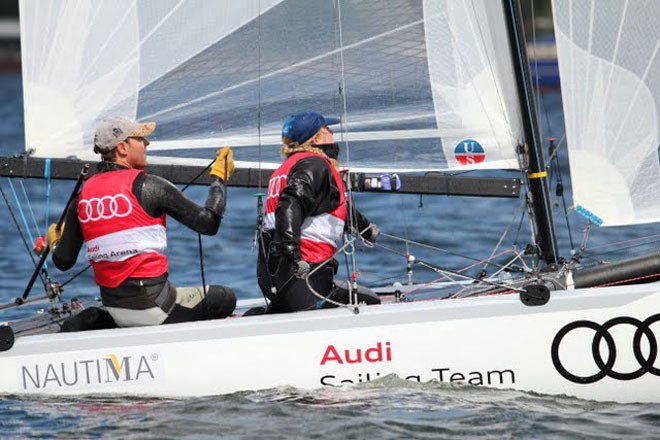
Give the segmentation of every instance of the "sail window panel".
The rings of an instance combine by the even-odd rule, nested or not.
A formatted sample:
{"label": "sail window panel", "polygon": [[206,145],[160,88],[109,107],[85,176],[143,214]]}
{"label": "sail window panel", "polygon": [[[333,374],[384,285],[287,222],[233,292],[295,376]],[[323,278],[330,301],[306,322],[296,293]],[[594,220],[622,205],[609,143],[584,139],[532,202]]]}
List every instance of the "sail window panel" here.
{"label": "sail window panel", "polygon": [[660,40],[660,23],[657,16],[648,13],[652,6],[650,1],[641,1],[633,2],[628,6],[627,13],[621,20],[625,20],[622,26],[622,31],[619,38],[620,38],[619,46],[623,48],[634,47],[636,50],[623,50],[617,55],[616,63],[630,70],[636,75],[643,79],[647,76],[647,72],[650,72],[649,65],[657,58],[653,55],[659,50]]}
{"label": "sail window panel", "polygon": [[[137,24],[136,10],[130,4],[118,10],[109,1],[89,2],[37,2],[21,1],[21,24],[26,148],[35,150],[37,156],[65,157],[70,155],[93,156],[90,145],[92,128],[100,111],[119,102],[125,102],[123,109],[130,114],[135,112],[137,77],[135,63],[136,56],[132,51],[139,43],[131,32],[119,32],[117,28],[124,27],[129,29]],[[110,35],[119,45],[106,44]],[[111,78],[113,83],[108,85],[104,84],[102,77]]]}
{"label": "sail window panel", "polygon": [[141,83],[143,87],[200,53],[206,48],[224,39],[248,23],[255,22],[260,16],[282,1],[274,0],[246,0],[239,2],[228,0],[218,0],[211,2],[203,0],[169,0],[165,1],[138,1],[140,21],[141,52]]}
{"label": "sail window panel", "polygon": [[[331,53],[335,45],[333,20],[312,19],[308,21],[293,21],[289,19],[302,6],[301,2],[283,2],[225,37],[142,91],[140,115],[159,117],[167,112],[176,113],[184,109],[188,118],[200,117],[208,123],[208,130],[216,131],[219,123],[227,130],[243,128],[245,134],[256,130],[259,99],[263,108],[269,102],[289,102],[290,107],[280,105],[280,113],[271,117],[280,122],[296,109],[295,95],[329,93],[337,94],[336,63],[329,54],[323,61],[323,54]],[[177,134],[183,138],[209,136],[208,132],[193,133],[189,130],[179,131],[181,123],[170,127],[161,125],[158,135],[162,139],[173,139]],[[326,2],[316,11],[322,17],[335,14],[332,5]],[[271,113],[265,111],[261,121],[268,124]],[[309,65],[314,65],[315,72],[310,71]],[[194,78],[187,83],[186,78]]]}
{"label": "sail window panel", "polygon": [[346,48],[371,38],[378,39],[380,35],[384,37],[391,33],[399,33],[408,27],[422,22],[423,16],[422,0],[390,0],[386,2],[379,0],[342,0],[339,4],[341,8],[341,28],[343,44]]}
{"label": "sail window panel", "polygon": [[580,46],[592,53],[596,56],[613,62],[619,54],[617,40],[624,18],[624,10],[629,2],[605,0],[600,2],[589,1],[583,3],[588,3],[593,11],[593,18],[589,18],[590,21],[585,21],[580,24],[577,23],[573,26],[586,25],[587,29],[592,28],[589,35],[590,41],[590,46],[584,45]]}
{"label": "sail window panel", "polygon": [[608,226],[655,222],[660,221],[660,159],[658,155],[658,128],[660,124],[660,27],[654,18],[660,10],[660,4],[652,1],[626,2],[606,0],[595,2],[571,2],[555,0],[553,5],[567,137],[574,203]]}

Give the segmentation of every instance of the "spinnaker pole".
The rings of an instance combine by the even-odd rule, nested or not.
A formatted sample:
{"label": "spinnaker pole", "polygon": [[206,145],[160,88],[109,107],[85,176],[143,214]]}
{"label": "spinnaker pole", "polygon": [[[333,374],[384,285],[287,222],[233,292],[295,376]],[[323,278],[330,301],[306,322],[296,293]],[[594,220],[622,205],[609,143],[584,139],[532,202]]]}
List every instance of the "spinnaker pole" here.
{"label": "spinnaker pole", "polygon": [[529,159],[528,179],[532,201],[536,231],[536,238],[541,258],[548,264],[558,263],[558,249],[553,218],[548,175],[543,155],[539,124],[537,119],[536,108],[526,50],[526,45],[522,23],[523,23],[519,0],[503,0],[514,67],[523,122],[524,133],[527,145],[525,153]]}

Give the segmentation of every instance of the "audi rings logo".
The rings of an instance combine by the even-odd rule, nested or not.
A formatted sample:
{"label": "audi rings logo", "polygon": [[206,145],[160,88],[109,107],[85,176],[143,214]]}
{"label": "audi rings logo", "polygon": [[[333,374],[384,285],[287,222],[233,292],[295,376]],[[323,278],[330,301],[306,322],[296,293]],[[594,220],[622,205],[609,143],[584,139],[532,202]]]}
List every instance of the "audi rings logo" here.
{"label": "audi rings logo", "polygon": [[278,197],[287,183],[287,175],[280,175],[270,179],[269,184],[267,198]]}
{"label": "audi rings logo", "polygon": [[[660,377],[660,370],[654,366],[658,348],[658,342],[651,328],[654,323],[660,321],[660,314],[656,314],[643,321],[630,317],[617,317],[610,320],[601,325],[591,321],[585,320],[576,321],[568,324],[561,329],[554,338],[551,349],[552,360],[556,369],[563,377],[572,382],[582,384],[588,384],[596,382],[605,377],[621,380],[630,380],[638,378],[647,373]],[[564,337],[570,332],[580,328],[590,329],[595,331],[591,346],[591,351],[595,362],[599,369],[595,374],[588,376],[579,376],[568,371],[560,360],[559,353],[559,347]],[[630,325],[636,328],[634,335],[631,341],[633,352],[639,368],[630,372],[621,372],[614,369],[617,353],[617,344],[624,341],[615,340],[609,330],[618,325]],[[606,360],[602,358],[600,347],[603,338],[607,348]],[[645,356],[642,351],[642,341],[643,337],[648,343],[648,352]]]}
{"label": "audi rings logo", "polygon": [[82,199],[78,203],[78,218],[81,223],[86,223],[91,221],[108,220],[117,217],[126,217],[132,212],[132,206],[129,198],[121,193],[113,196],[106,196],[99,198]]}

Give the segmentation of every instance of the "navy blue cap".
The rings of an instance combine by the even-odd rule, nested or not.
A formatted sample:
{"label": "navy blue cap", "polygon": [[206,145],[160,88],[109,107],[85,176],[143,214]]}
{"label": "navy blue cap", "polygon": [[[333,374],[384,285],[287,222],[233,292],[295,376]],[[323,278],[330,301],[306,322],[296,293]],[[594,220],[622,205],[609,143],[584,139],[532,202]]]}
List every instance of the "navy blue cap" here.
{"label": "navy blue cap", "polygon": [[285,122],[282,129],[282,136],[287,137],[300,144],[303,143],[312,137],[324,126],[334,125],[340,122],[340,118],[325,117],[318,113],[314,112],[302,112],[290,116]]}

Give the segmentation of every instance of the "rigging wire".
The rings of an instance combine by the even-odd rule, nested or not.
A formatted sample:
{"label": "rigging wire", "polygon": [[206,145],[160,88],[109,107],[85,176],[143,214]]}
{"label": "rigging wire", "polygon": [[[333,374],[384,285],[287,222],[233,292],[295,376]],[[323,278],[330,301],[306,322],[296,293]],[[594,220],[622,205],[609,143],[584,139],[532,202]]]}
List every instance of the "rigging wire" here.
{"label": "rigging wire", "polygon": [[[262,172],[262,119],[263,115],[262,102],[262,77],[261,73],[262,55],[261,51],[262,37],[262,25],[261,2],[262,1],[258,0],[257,34],[257,105],[258,153],[257,162],[258,160],[258,186],[256,195],[257,203],[257,219],[255,227],[255,233],[253,241],[253,250],[257,248],[257,259],[264,258],[265,260],[266,271],[268,271],[267,258],[267,252],[263,236],[264,204],[263,199],[265,195],[263,191]],[[262,289],[260,289],[267,308],[269,303],[268,299]],[[272,283],[273,287],[276,284]]]}
{"label": "rigging wire", "polygon": [[89,269],[91,268],[91,265],[88,264],[87,266],[82,269],[72,276],[67,280],[63,283],[59,284],[61,288],[65,286],[81,275]]}
{"label": "rigging wire", "polygon": [[[566,136],[565,131],[560,140],[559,144],[554,144],[555,139],[551,137],[547,138],[550,142],[548,159],[550,175],[549,176],[550,183],[556,175],[556,191],[555,195],[561,198],[571,252],[573,256],[575,253],[575,249],[568,212],[569,213],[565,196],[560,164],[557,156],[558,150],[558,145],[563,143]],[[554,131],[547,106],[545,104],[545,94],[540,83],[539,64],[539,54],[537,54],[537,34],[536,17],[534,1],[530,0],[528,3],[530,8],[532,36],[532,48],[534,60],[534,69],[536,73],[534,78],[536,95],[538,96],[537,114],[544,116],[547,131],[552,135]],[[554,168],[557,172],[553,173]]]}
{"label": "rigging wire", "polygon": [[39,229],[34,212],[32,205],[26,191],[23,181],[23,179],[22,178],[19,182],[22,192],[24,198],[27,204],[27,207],[35,230],[37,235],[39,234]]}
{"label": "rigging wire", "polygon": [[[37,262],[34,256],[31,248],[20,226],[20,224],[8,199],[5,192],[0,184],[0,194],[4,200],[10,214],[18,232],[21,239],[33,263],[35,268],[37,267]],[[39,275],[42,282],[46,287],[46,282],[43,276],[40,271]]]}
{"label": "rigging wire", "polygon": [[[409,244],[443,253],[473,261],[477,263],[481,263],[485,261],[484,260],[458,253],[442,248],[424,243],[419,242],[409,239],[400,237],[390,234],[381,231],[380,235],[395,240],[409,243]],[[490,263],[503,269],[504,266],[500,264],[496,263]],[[377,242],[376,246],[383,248]],[[407,256],[403,254],[399,254],[399,255]]]}
{"label": "rigging wire", "polygon": [[[524,189],[523,200],[525,204],[528,217],[531,244],[534,243],[534,252],[531,253],[534,255],[534,260],[533,264],[535,267],[539,265],[541,256],[536,244],[538,241],[539,232],[537,231],[536,224],[534,221],[535,216],[534,209],[535,209],[530,191],[529,172],[529,159],[524,150],[529,148],[527,144],[519,146],[518,151],[518,159],[520,166],[521,179]],[[517,242],[524,220],[524,215],[522,215],[516,238]]]}
{"label": "rigging wire", "polygon": [[[205,278],[204,263],[204,255],[202,239],[201,234],[198,233],[198,250],[200,265],[200,273],[202,285],[203,298],[202,303],[205,313],[207,310],[207,295]],[[181,191],[183,192],[189,187],[203,174],[215,163],[215,158],[187,184],[183,187]],[[227,174],[227,165],[225,160],[225,177]],[[226,199],[226,191],[225,193],[225,201]]]}
{"label": "rigging wire", "polygon": [[[354,279],[353,285],[348,282],[349,294],[348,296],[349,300],[348,304],[341,303],[330,298],[334,291],[331,291],[329,295],[325,296],[314,289],[309,280],[313,274],[332,260],[334,256],[322,262],[308,273],[304,278],[306,284],[308,288],[315,296],[321,300],[339,307],[348,308],[352,309],[355,314],[359,314],[359,304],[353,304],[352,301],[353,300],[352,289],[357,289],[357,287]],[[343,245],[335,251],[334,255],[336,255],[340,252],[344,252],[349,247],[354,247],[354,242],[359,239],[363,241],[362,234],[367,231],[368,227],[363,230],[358,232],[357,236],[353,236],[346,239]],[[284,284],[287,284],[294,276],[293,274]]]}
{"label": "rigging wire", "polygon": [[[344,51],[342,25],[341,0],[336,1],[335,31],[338,47],[340,75],[340,81],[338,89],[341,100],[341,112],[340,125],[341,139],[345,146],[346,168],[350,169],[351,164],[350,155],[350,146],[347,133],[348,117],[346,87]],[[348,231],[354,231],[357,229],[354,224],[355,220],[354,214],[356,209],[353,202],[352,181],[350,171],[347,174],[346,184],[348,207],[347,217]],[[348,265],[348,258],[350,255],[350,270],[347,266],[347,271],[351,277],[353,283],[353,287],[357,287],[357,277],[359,272],[353,244],[355,240],[349,240],[343,247],[347,249],[350,248],[349,255],[344,259]]]}
{"label": "rigging wire", "polygon": [[543,114],[545,119],[547,128],[549,133],[553,132],[548,110],[544,103],[545,101],[545,97],[544,92],[540,84],[539,66],[538,62],[537,45],[536,20],[534,1],[530,0],[529,3],[531,12],[530,13],[532,21],[532,49],[534,58],[535,84],[536,95],[539,96],[538,103],[537,114]]}
{"label": "rigging wire", "polygon": [[47,231],[49,226],[50,205],[51,187],[51,158],[46,158],[44,165],[44,177],[46,181],[45,209],[44,222],[44,230]]}
{"label": "rigging wire", "polygon": [[[590,253],[586,253],[586,243],[584,244],[585,250],[580,255],[584,257],[593,259],[615,253],[621,253],[633,249],[643,247],[647,247],[660,242],[660,235],[654,235],[650,236],[627,240],[595,246],[589,248]],[[610,247],[615,247],[614,250],[599,252],[591,252],[595,249],[609,248]],[[627,244],[627,246],[621,246]]]}
{"label": "rigging wire", "polygon": [[504,240],[508,234],[515,221],[519,216],[522,217],[524,213],[525,207],[524,199],[522,200],[518,208],[514,213],[509,223],[503,232],[498,242],[494,248],[490,256],[486,261],[483,267],[482,271],[484,272],[487,270],[488,266],[492,264],[491,260],[494,258]]}
{"label": "rigging wire", "polygon": [[523,212],[521,213],[519,222],[515,237],[514,236],[513,245],[514,247],[518,245],[524,222],[527,211],[525,208],[526,200],[523,198],[521,202],[522,207],[521,208]]}
{"label": "rigging wire", "polygon": [[[18,207],[18,210],[21,218],[30,243],[34,243],[35,239],[30,231],[30,226],[29,226],[23,210],[15,188],[11,180],[9,178],[8,182],[15,201]],[[29,250],[29,245],[25,244],[28,248]]]}
{"label": "rigging wire", "polygon": [[[526,116],[524,120],[525,130],[529,138],[525,141],[533,147],[533,153],[530,158],[534,165],[541,165],[544,160],[540,139],[540,131],[536,113],[536,109],[533,105],[533,85],[529,83],[529,67],[524,50],[525,32],[518,20],[520,13],[520,3],[508,0],[508,18],[512,24],[510,28],[510,36],[516,48],[512,51],[515,58],[514,63],[518,72],[519,90],[520,100],[523,112]],[[549,247],[541,250],[537,244],[539,260],[551,256],[556,264],[559,257],[555,232],[552,226],[553,219],[551,213],[552,201],[549,194],[547,180],[532,181],[531,176],[525,176],[527,184],[531,187],[532,182],[539,189],[532,194],[534,200],[542,209],[542,217],[536,216],[537,222],[544,229],[536,232],[546,236],[548,243],[542,243]],[[548,169],[539,169],[535,172],[546,172]],[[525,153],[520,150],[520,154]]]}
{"label": "rigging wire", "polygon": [[261,2],[260,0],[258,1],[257,36],[257,118],[258,140],[258,158],[257,156],[259,173],[258,178],[258,193],[261,193],[263,185],[262,178],[262,138],[262,100],[261,91],[262,93],[261,72],[262,56],[261,52],[262,34],[262,25]]}
{"label": "rigging wire", "polygon": [[[555,176],[556,180],[556,190],[555,195],[561,199],[566,226],[568,235],[571,254],[572,256],[576,254],[569,216],[569,211],[564,191],[564,187],[560,165],[558,157],[556,153],[557,148],[552,137],[550,139],[550,163],[555,166],[550,166],[550,182]],[[556,173],[552,173],[554,169],[557,169]]]}
{"label": "rigging wire", "polygon": [[[478,282],[482,282],[486,284],[519,292],[525,292],[525,289],[518,288],[510,285],[505,285],[500,283],[496,283],[479,277],[472,276],[462,273],[462,270],[456,271],[448,269],[420,260],[416,260],[416,264],[419,264],[432,270],[435,272],[445,275],[449,279],[455,281],[447,275],[451,275]],[[403,254],[393,249],[378,243],[374,245],[390,252],[403,256]]]}
{"label": "rigging wire", "polygon": [[[501,115],[506,122],[506,126],[508,127],[510,138],[513,139],[517,138],[515,137],[511,129],[512,124],[510,122],[508,118],[508,113],[505,108],[504,100],[499,87],[496,86],[499,84],[496,80],[497,76],[493,70],[493,66],[497,64],[490,59],[487,49],[483,51],[486,58],[487,63],[491,78],[494,84],[501,110]],[[482,29],[487,29],[490,27],[486,24],[482,26],[477,26],[477,30],[479,34],[483,48],[489,47],[482,31]],[[486,109],[487,107],[482,99],[482,94],[476,89],[474,81],[470,83],[475,89],[475,95],[480,101],[482,109]],[[457,53],[464,69],[468,71],[468,64],[463,57],[461,52],[457,50]],[[484,113],[487,118],[490,127],[493,132],[497,132],[494,128],[495,125],[489,116],[489,112],[485,111]],[[473,2],[470,3],[472,7],[472,12],[476,20],[478,16]],[[452,38],[455,38],[455,31],[450,25],[449,28]],[[458,43],[453,45],[458,48]],[[473,71],[472,77],[476,77]],[[500,145],[497,146],[504,150]],[[453,43],[457,43],[456,39]],[[478,20],[475,21],[479,24]]]}

